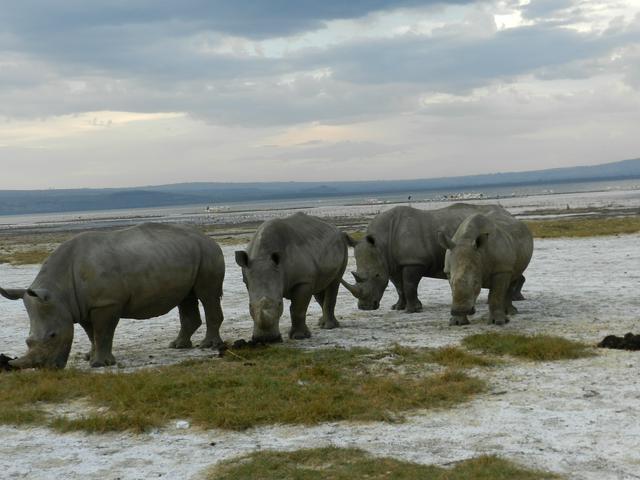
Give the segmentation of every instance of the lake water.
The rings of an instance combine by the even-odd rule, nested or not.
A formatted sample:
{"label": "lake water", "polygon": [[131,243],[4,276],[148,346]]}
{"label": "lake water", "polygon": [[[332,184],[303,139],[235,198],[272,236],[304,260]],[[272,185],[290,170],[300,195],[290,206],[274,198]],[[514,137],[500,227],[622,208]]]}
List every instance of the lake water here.
{"label": "lake water", "polygon": [[372,215],[399,203],[410,204],[417,208],[428,209],[440,208],[454,201],[465,201],[473,203],[499,203],[515,214],[543,209],[582,208],[621,208],[640,207],[640,179],[628,180],[480,188],[476,189],[416,192],[401,192],[390,194],[304,199],[293,199],[228,203],[218,204],[92,211],[0,216],[0,230],[84,230],[92,228],[123,226],[149,221],[203,224],[229,224],[267,220],[271,218],[286,216],[296,211],[301,211],[323,217],[355,217]]}

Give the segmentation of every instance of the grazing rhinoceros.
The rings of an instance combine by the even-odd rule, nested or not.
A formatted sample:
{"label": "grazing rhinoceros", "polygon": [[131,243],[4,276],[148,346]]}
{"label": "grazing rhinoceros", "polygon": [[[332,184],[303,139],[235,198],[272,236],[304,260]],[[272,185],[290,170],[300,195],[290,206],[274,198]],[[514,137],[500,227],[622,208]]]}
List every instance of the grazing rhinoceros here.
{"label": "grazing rhinoceros", "polygon": [[478,206],[469,204],[458,203],[441,209],[426,211],[404,206],[397,206],[376,216],[369,224],[366,235],[362,241],[349,243],[354,247],[357,270],[353,275],[356,281],[355,286],[343,281],[343,285],[358,299],[358,307],[363,310],[376,310],[390,279],[398,292],[398,301],[391,309],[412,313],[421,311],[422,305],[417,295],[418,285],[422,277],[445,279],[444,266],[445,248],[438,243],[438,230],[451,236],[466,217],[475,213],[497,211],[509,215],[507,211],[497,205]]}
{"label": "grazing rhinoceros", "polygon": [[202,323],[198,307],[198,299],[202,302],[206,316],[207,332],[201,347],[213,346],[222,343],[218,332],[224,317],[220,303],[225,269],[223,254],[217,243],[205,235],[189,227],[148,223],[113,232],[87,232],[63,243],[46,260],[29,289],[0,289],[0,294],[12,300],[23,299],[30,321],[30,332],[27,340],[28,352],[22,357],[12,361],[12,365],[19,368],[40,367],[65,367],[70,352],[74,331],[73,323],[80,323],[92,343],[88,359],[93,367],[113,365],[112,344],[115,329],[120,318],[145,319],[165,314],[178,305],[181,325],[179,336],[169,345],[174,348],[191,348],[190,337]]}
{"label": "grazing rhinoceros", "polygon": [[250,312],[254,325],[252,337],[254,341],[271,342],[281,341],[279,321],[283,311],[283,297],[291,300],[290,311],[292,325],[288,337],[295,339],[309,338],[311,334],[306,324],[306,311],[313,295],[322,308],[321,328],[331,329],[339,326],[334,313],[338,290],[348,259],[347,235],[318,218],[301,213],[297,213],[287,218],[269,220],[259,227],[245,251],[236,251],[236,262],[242,268],[243,278],[249,294]]}
{"label": "grazing rhinoceros", "polygon": [[521,285],[522,274],[530,262],[533,250],[533,237],[526,224],[510,215],[496,211],[485,214],[475,214],[465,219],[451,238],[444,232],[439,232],[439,239],[442,246],[447,248],[444,269],[449,279],[452,291],[452,304],[450,325],[463,325],[469,323],[466,315],[474,313],[475,302],[482,288],[490,288],[489,299],[490,322],[501,325],[508,321],[507,314],[513,314],[518,311],[512,304],[513,295]]}

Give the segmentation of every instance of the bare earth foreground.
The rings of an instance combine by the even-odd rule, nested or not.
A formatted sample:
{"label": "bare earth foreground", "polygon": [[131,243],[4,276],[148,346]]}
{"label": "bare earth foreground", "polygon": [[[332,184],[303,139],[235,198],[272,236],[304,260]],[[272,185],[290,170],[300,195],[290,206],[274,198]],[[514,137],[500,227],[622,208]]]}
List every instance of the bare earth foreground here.
{"label": "bare earth foreground", "polygon": [[[640,390],[638,383],[640,352],[601,350],[592,358],[548,363],[510,362],[487,373],[491,390],[465,405],[449,410],[417,412],[406,423],[326,424],[315,427],[276,426],[240,432],[204,431],[176,422],[148,434],[59,434],[44,428],[0,426],[0,477],[15,479],[107,479],[200,478],[204,469],[219,461],[260,449],[294,449],[328,445],[358,447],[377,455],[384,455],[427,464],[445,465],[482,454],[495,454],[528,466],[545,469],[578,479],[640,478]],[[424,279],[419,294],[425,306],[423,313],[408,315],[389,310],[396,299],[391,286],[377,312],[358,312],[354,298],[341,289],[336,311],[343,328],[327,332],[315,326],[321,309],[313,304],[309,320],[313,338],[295,344],[308,349],[335,346],[383,347],[396,343],[412,346],[456,345],[468,334],[499,330],[557,335],[594,344],[608,334],[640,333],[640,234],[598,238],[538,240],[524,290],[527,300],[518,303],[520,313],[504,328],[486,325],[486,293],[480,298],[478,312],[468,327],[448,327],[450,292],[447,282]],[[187,358],[212,356],[212,351],[177,351],[166,348],[178,329],[177,310],[161,318],[144,321],[122,320],[116,332],[113,351],[123,370],[177,362]],[[224,247],[227,271],[223,303],[226,319],[222,329],[223,339],[249,338],[252,323],[247,311],[248,298],[232,253],[237,247]],[[22,354],[29,325],[21,303],[3,301],[0,316],[3,325],[0,352],[12,355]],[[0,271],[3,286],[27,286],[39,267],[13,267],[2,263]],[[77,328],[69,366],[87,368],[80,354],[89,348],[84,332]],[[66,406],[69,414],[82,412],[82,404]],[[283,333],[288,327],[288,315],[280,322]]]}

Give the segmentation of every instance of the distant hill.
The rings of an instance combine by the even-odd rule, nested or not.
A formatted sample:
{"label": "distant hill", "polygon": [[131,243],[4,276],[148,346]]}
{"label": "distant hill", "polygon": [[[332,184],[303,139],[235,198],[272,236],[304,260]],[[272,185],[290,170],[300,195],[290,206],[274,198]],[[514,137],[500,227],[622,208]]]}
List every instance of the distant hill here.
{"label": "distant hill", "polygon": [[0,190],[0,215],[138,208],[262,200],[317,198],[357,195],[372,195],[407,192],[450,191],[478,188],[611,180],[640,178],[640,158],[598,165],[530,171],[428,179],[344,182],[278,182],[218,183],[200,182],[126,188],[95,189],[31,190]]}

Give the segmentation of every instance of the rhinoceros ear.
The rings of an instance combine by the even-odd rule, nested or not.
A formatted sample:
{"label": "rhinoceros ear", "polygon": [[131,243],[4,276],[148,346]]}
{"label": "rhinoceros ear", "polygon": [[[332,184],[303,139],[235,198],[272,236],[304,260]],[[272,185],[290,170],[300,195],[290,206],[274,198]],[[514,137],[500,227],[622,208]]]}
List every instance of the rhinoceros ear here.
{"label": "rhinoceros ear", "polygon": [[1,295],[8,299],[13,300],[17,300],[22,299],[26,292],[26,289],[4,289],[0,288],[0,295]]}
{"label": "rhinoceros ear", "polygon": [[47,302],[50,298],[50,294],[48,290],[44,289],[29,289],[25,292],[30,296],[35,297],[45,302]]}
{"label": "rhinoceros ear", "polygon": [[455,247],[455,244],[452,239],[447,236],[444,232],[440,231],[439,230],[437,234],[438,242],[442,248],[451,250]]}
{"label": "rhinoceros ear", "polygon": [[375,246],[376,242],[375,237],[372,235],[370,234],[366,236],[365,239],[370,245]]}
{"label": "rhinoceros ear", "polygon": [[481,248],[487,243],[489,235],[489,233],[484,233],[479,235],[476,239],[474,243],[475,248],[477,249]]}
{"label": "rhinoceros ear", "polygon": [[244,251],[236,251],[235,254],[235,259],[237,264],[241,267],[248,267],[249,261],[247,253]]}

